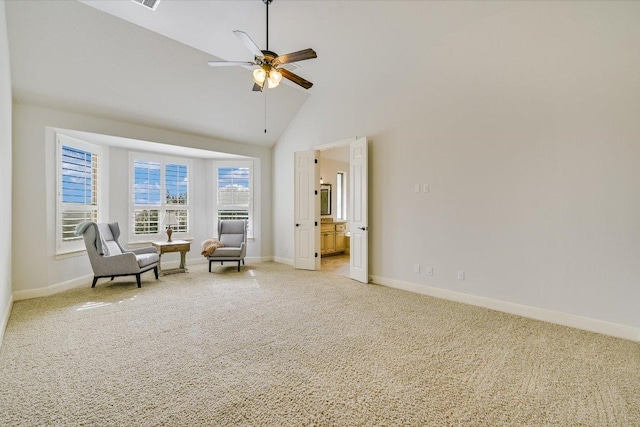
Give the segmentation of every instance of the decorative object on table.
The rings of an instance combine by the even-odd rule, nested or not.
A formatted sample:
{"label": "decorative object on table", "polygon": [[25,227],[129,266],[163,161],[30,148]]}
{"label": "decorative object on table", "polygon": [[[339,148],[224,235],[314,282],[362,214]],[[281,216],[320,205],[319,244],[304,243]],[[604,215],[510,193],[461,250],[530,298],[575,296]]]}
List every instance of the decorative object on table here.
{"label": "decorative object on table", "polygon": [[175,214],[173,211],[168,211],[165,215],[163,219],[162,223],[165,227],[168,238],[167,242],[172,242],[171,238],[173,231],[172,227],[177,226],[179,223]]}
{"label": "decorative object on table", "polygon": [[94,273],[92,288],[96,285],[98,278],[109,277],[113,280],[117,276],[135,275],[138,288],[142,287],[140,275],[145,272],[153,269],[157,280],[158,276],[159,255],[155,248],[149,247],[129,251],[124,249],[118,241],[120,234],[119,223],[107,223],[83,222],[76,227],[76,235],[82,235],[90,262]]}
{"label": "decorative object on table", "polygon": [[244,264],[244,259],[246,254],[247,220],[219,220],[218,227],[218,240],[225,246],[217,248],[213,254],[207,257],[209,261],[209,272],[211,272],[211,265],[213,261],[218,261],[222,264],[226,261],[238,262],[238,271],[240,271],[240,263]]}
{"label": "decorative object on table", "polygon": [[201,243],[201,253],[204,257],[208,257],[212,255],[218,247],[219,248],[224,247],[224,244],[222,243],[217,239],[208,239]]}

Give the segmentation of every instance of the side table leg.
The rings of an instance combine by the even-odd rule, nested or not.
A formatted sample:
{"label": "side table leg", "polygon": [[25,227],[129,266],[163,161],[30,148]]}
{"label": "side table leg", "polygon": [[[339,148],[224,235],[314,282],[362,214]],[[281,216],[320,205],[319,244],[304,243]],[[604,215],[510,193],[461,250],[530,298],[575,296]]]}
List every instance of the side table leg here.
{"label": "side table leg", "polygon": [[180,269],[185,269],[185,263],[186,253],[185,251],[181,251],[180,254]]}
{"label": "side table leg", "polygon": [[161,260],[162,254],[160,251],[159,255],[158,266],[158,274],[161,275],[162,275]]}

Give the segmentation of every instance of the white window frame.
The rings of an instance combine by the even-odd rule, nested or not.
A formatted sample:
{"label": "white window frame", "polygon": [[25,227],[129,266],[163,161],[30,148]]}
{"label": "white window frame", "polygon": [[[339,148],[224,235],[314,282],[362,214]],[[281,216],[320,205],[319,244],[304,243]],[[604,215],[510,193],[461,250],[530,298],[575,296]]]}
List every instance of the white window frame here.
{"label": "white window frame", "polygon": [[[106,178],[107,166],[106,157],[101,146],[77,139],[61,133],[56,133],[55,137],[56,145],[56,255],[68,254],[75,252],[85,251],[84,242],[81,235],[72,240],[63,240],[63,232],[62,228],[63,214],[66,210],[87,211],[96,210],[96,222],[103,222],[103,214],[106,210]],[[97,185],[95,185],[96,197],[96,206],[88,204],[74,204],[64,203],[62,196],[63,175],[62,160],[62,149],[63,145],[69,147],[85,151],[97,155]]]}
{"label": "white window frame", "polygon": [[337,171],[336,178],[336,205],[337,219],[342,220],[348,220],[347,213],[346,193],[347,185],[347,173],[343,171]]}
{"label": "white window frame", "polygon": [[241,168],[245,167],[249,168],[249,191],[250,193],[248,213],[248,223],[247,238],[252,239],[254,238],[254,218],[255,192],[254,179],[255,169],[253,161],[244,161],[227,160],[223,161],[213,161],[213,196],[212,200],[214,201],[213,214],[213,223],[216,224],[215,233],[217,233],[218,215],[218,174],[219,168]]}
{"label": "white window frame", "polygon": [[[171,156],[167,156],[150,153],[129,152],[129,166],[128,219],[129,225],[128,230],[129,242],[134,243],[146,243],[154,241],[167,241],[167,235],[165,230],[161,223],[167,210],[187,210],[187,232],[174,231],[172,235],[172,239],[185,239],[189,240],[193,239],[193,202],[192,198],[193,192],[193,163],[192,159]],[[135,204],[135,161],[153,162],[160,164],[160,205],[139,205]],[[166,180],[165,182],[166,166],[170,164],[175,164],[187,166],[187,203],[184,205],[172,205],[166,203]],[[158,219],[159,223],[158,228],[158,233],[148,234],[136,234],[134,214],[136,209],[150,209],[159,211]]]}

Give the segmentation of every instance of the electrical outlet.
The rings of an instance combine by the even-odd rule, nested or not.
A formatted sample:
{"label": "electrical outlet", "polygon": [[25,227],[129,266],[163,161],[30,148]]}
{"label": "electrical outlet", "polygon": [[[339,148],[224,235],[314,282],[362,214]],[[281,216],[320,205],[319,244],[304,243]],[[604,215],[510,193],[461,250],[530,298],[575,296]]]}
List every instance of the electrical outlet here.
{"label": "electrical outlet", "polygon": [[429,276],[433,276],[433,267],[426,267],[426,274]]}
{"label": "electrical outlet", "polygon": [[414,271],[415,273],[419,273],[420,271],[420,266],[419,264],[415,264],[414,267]]}
{"label": "electrical outlet", "polygon": [[465,280],[465,272],[463,271],[458,271],[458,280]]}

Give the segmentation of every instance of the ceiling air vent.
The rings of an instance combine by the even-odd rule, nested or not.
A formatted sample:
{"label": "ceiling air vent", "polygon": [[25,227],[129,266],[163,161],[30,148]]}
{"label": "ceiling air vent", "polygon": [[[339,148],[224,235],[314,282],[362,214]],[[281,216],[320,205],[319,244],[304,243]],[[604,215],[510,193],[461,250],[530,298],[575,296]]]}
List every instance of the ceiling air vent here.
{"label": "ceiling air vent", "polygon": [[293,72],[294,71],[302,67],[294,63],[289,63],[281,66],[278,68],[283,68]]}
{"label": "ceiling air vent", "polygon": [[160,2],[160,0],[131,0],[134,2],[154,11],[156,10],[158,5]]}

